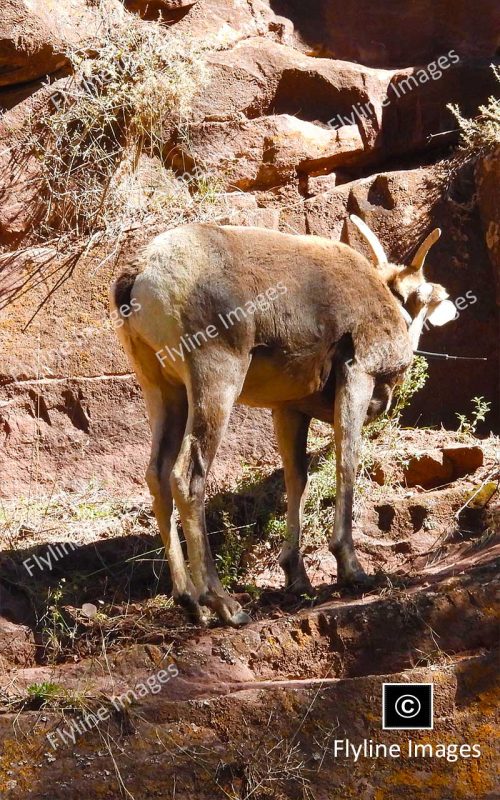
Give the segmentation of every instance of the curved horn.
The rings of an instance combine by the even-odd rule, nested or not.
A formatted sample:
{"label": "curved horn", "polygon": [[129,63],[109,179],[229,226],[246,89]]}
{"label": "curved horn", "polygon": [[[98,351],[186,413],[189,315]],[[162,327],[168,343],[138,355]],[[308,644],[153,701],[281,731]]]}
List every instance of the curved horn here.
{"label": "curved horn", "polygon": [[441,228],[436,228],[428,235],[419,247],[411,263],[410,267],[412,271],[415,271],[423,269],[426,256],[431,247],[437,242],[441,235]]}
{"label": "curved horn", "polygon": [[388,263],[388,260],[381,243],[372,230],[368,227],[366,223],[357,216],[353,214],[349,216],[351,221],[363,235],[367,241],[374,257],[374,261],[375,265],[383,265]]}

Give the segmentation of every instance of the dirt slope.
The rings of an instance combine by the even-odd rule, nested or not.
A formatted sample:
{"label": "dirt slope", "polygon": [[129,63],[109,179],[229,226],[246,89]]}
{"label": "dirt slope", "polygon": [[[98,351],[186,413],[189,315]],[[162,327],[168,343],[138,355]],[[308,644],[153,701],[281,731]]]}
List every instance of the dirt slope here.
{"label": "dirt slope", "polygon": [[[0,766],[0,793],[5,799],[83,797],[119,798],[122,782],[134,798],[166,797],[193,798],[263,798],[352,797],[357,793],[369,800],[430,797],[435,800],[497,797],[494,711],[498,697],[498,607],[499,523],[497,443],[483,443],[484,464],[463,476],[435,489],[383,487],[367,482],[354,529],[359,554],[367,571],[378,575],[374,589],[363,596],[338,593],[335,581],[335,563],[327,549],[325,535],[306,546],[306,565],[319,594],[303,603],[279,589],[281,576],[276,564],[278,541],[262,539],[247,545],[246,569],[235,588],[243,592],[252,583],[252,595],[241,595],[255,622],[241,630],[193,627],[167,599],[168,577],[152,522],[141,503],[115,508],[96,496],[55,508],[49,517],[40,510],[43,529],[11,526],[10,548],[0,554],[2,581],[0,641],[0,729],[4,738]],[[435,713],[433,731],[383,731],[381,727],[381,687],[383,682],[433,682]],[[357,745],[364,740],[401,746],[400,759],[362,758],[354,767],[334,743],[347,738]],[[423,431],[407,436],[408,453],[428,452],[429,437],[446,450],[472,451],[477,445]],[[154,693],[129,694],[171,664],[176,673]],[[409,742],[451,747],[447,757],[413,757],[408,752]],[[480,759],[453,758],[457,745],[480,744]],[[86,617],[85,603],[96,604],[97,615]],[[100,726],[93,722],[100,709],[104,716]],[[42,568],[49,553],[52,569]]]}

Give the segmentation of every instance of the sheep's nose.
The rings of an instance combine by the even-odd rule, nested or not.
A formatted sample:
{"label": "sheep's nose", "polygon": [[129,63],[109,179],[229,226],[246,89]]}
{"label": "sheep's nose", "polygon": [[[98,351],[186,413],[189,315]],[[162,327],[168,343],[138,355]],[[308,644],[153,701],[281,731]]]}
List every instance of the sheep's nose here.
{"label": "sheep's nose", "polygon": [[417,293],[418,299],[422,302],[428,302],[431,298],[434,291],[434,286],[430,283],[424,283],[419,285],[417,289]]}

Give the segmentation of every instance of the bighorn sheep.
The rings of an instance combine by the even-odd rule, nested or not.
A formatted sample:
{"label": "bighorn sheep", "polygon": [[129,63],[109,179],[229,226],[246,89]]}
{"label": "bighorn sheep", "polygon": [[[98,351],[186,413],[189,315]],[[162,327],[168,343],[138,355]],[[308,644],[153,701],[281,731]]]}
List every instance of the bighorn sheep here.
{"label": "bighorn sheep", "polygon": [[[300,551],[302,516],[307,484],[306,441],[312,417],[334,424],[337,478],[334,528],[329,547],[337,558],[339,582],[357,582],[367,578],[355,554],[352,538],[352,501],[363,423],[388,409],[394,388],[410,364],[426,317],[436,324],[443,324],[456,314],[443,286],[426,282],[422,270],[426,254],[441,233],[437,229],[426,238],[408,267],[389,264],[379,241],[360,219],[351,217],[369,241],[377,268],[348,245],[315,236],[291,235],[267,229],[194,223],[160,234],[144,248],[130,269],[117,278],[111,290],[113,314],[120,324],[119,336],[143,390],[152,432],[152,450],[146,477],[170,567],[175,599],[200,619],[202,605],[214,610],[223,621],[237,627],[250,621],[248,616],[222,586],[215,568],[206,531],[204,500],[206,479],[235,402],[272,409],[278,445],[283,462],[288,503],[287,538],[278,561],[285,572],[287,587],[298,593],[312,591]],[[185,562],[173,513],[175,500],[187,543],[189,570]]]}

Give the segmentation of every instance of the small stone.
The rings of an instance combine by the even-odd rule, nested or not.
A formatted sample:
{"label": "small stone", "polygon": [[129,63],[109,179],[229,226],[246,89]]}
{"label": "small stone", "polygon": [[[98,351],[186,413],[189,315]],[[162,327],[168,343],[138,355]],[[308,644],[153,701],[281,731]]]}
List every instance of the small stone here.
{"label": "small stone", "polygon": [[90,619],[94,618],[96,616],[98,609],[94,604],[90,603],[84,603],[81,608],[81,611],[83,615]]}
{"label": "small stone", "polygon": [[498,489],[498,485],[496,481],[490,481],[481,486],[473,489],[467,496],[467,504],[469,508],[478,509],[484,508]]}
{"label": "small stone", "polygon": [[308,194],[313,195],[329,191],[336,187],[336,173],[329,173],[331,174],[312,176],[308,176],[307,186]]}

